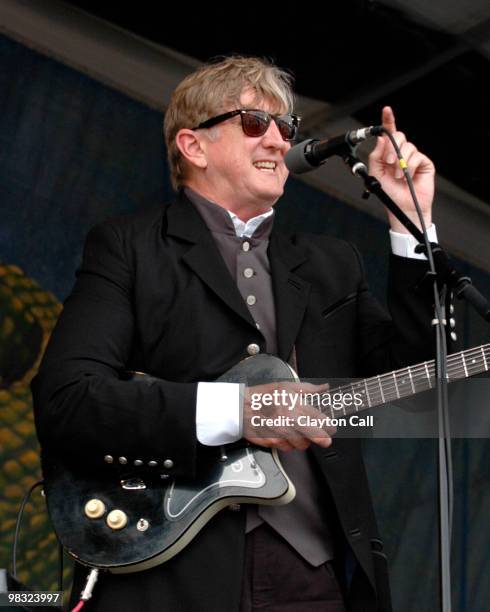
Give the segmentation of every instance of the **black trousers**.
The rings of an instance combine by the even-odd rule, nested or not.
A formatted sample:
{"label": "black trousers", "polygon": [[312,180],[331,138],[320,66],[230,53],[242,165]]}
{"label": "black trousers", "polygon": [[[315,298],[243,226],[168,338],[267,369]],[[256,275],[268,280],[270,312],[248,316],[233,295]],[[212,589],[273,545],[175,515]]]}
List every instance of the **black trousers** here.
{"label": "black trousers", "polygon": [[282,537],[266,524],[262,524],[247,535],[245,562],[245,568],[242,587],[241,612],[265,611],[270,612],[346,612],[340,588],[331,564],[328,562],[318,567],[313,567],[300,556]]}

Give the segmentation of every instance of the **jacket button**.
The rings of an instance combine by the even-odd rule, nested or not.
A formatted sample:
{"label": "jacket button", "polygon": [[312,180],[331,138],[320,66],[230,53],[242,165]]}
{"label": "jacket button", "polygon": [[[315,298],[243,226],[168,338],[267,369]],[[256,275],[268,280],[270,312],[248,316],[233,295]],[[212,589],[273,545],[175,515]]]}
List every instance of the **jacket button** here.
{"label": "jacket button", "polygon": [[250,356],[255,355],[259,353],[260,351],[260,346],[254,343],[252,343],[247,346],[247,351]]}
{"label": "jacket button", "polygon": [[174,462],[170,459],[166,459],[163,463],[164,468],[169,469],[173,468],[174,464]]}

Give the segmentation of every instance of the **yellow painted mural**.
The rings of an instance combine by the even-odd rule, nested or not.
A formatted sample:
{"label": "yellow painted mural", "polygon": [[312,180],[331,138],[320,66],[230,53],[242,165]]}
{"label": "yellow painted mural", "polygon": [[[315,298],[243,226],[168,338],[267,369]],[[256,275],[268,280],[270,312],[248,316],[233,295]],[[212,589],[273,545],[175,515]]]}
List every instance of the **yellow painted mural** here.
{"label": "yellow painted mural", "polygon": [[[0,567],[12,569],[11,559],[16,519],[23,497],[32,485],[41,478],[38,443],[35,432],[31,395],[29,385],[36,372],[51,332],[62,308],[56,297],[25,275],[19,267],[0,263]],[[17,578],[32,589],[57,590],[57,570],[58,548],[55,536],[49,521],[41,488],[37,488],[26,506],[21,526],[17,558]],[[69,574],[70,568],[66,566],[65,573]]]}

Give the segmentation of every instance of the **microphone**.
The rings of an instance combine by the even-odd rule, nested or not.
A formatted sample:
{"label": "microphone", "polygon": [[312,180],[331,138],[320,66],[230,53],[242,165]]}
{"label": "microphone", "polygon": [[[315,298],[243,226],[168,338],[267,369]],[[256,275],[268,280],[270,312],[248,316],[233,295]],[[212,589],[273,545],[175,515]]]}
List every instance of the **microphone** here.
{"label": "microphone", "polygon": [[308,139],[292,147],[285,155],[285,163],[289,171],[294,174],[301,174],[313,170],[318,167],[330,157],[336,155],[344,155],[350,153],[352,148],[361,142],[372,136],[382,135],[383,131],[383,126],[372,126],[349,131],[342,135],[325,140]]}

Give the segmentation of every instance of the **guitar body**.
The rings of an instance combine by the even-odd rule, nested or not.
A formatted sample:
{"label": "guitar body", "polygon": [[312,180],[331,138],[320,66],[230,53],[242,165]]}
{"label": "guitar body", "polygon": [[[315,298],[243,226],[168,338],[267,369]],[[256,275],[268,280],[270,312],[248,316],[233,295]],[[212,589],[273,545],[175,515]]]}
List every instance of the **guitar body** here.
{"label": "guitar body", "polygon": [[[294,486],[282,468],[276,451],[241,443],[227,446],[223,457],[218,447],[216,452],[197,466],[196,478],[191,479],[163,479],[158,476],[149,478],[146,473],[138,474],[138,467],[121,476],[115,469],[114,476],[80,476],[62,463],[45,467],[44,487],[49,513],[57,535],[66,551],[80,563],[117,573],[127,573],[147,569],[168,560],[185,547],[208,521],[220,510],[235,503],[286,504],[296,496]],[[250,386],[281,380],[297,380],[294,371],[278,358],[266,355],[259,355],[245,359],[221,377],[218,381],[243,383]]]}

